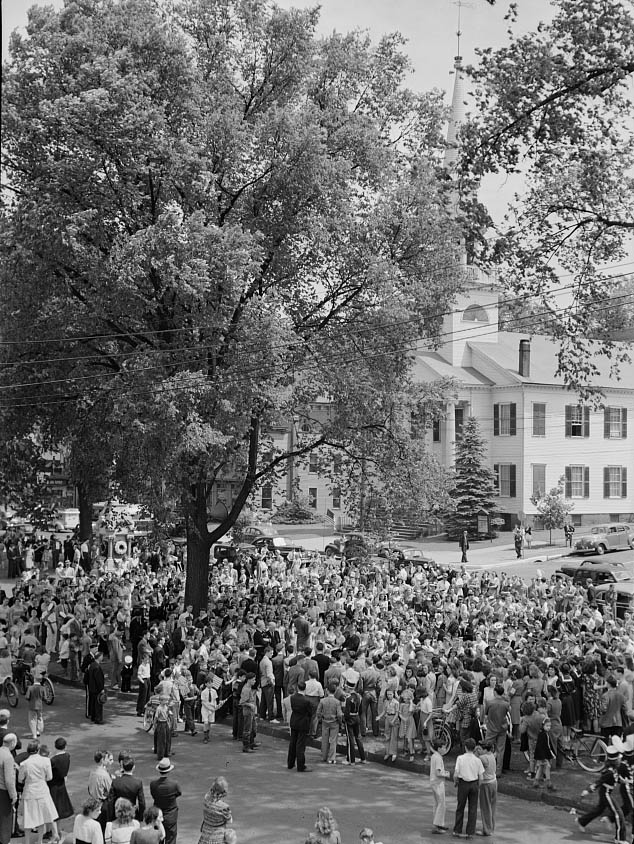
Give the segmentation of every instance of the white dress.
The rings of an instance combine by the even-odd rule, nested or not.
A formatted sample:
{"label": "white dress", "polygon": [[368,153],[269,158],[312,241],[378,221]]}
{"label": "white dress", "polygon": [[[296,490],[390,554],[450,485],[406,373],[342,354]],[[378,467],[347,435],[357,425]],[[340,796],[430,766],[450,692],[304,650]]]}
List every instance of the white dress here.
{"label": "white dress", "polygon": [[52,778],[52,772],[50,759],[36,754],[32,754],[20,764],[18,776],[20,782],[25,783],[21,803],[24,815],[23,828],[28,829],[33,829],[50,822],[57,820],[58,814],[47,784]]}

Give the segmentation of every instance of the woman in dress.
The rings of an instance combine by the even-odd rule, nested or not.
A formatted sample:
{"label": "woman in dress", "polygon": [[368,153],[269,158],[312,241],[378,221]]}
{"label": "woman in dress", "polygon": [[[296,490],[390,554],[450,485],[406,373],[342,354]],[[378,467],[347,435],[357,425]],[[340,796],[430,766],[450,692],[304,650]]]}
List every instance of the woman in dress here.
{"label": "woman in dress", "polygon": [[232,816],[230,807],[226,800],[228,789],[228,783],[224,777],[219,777],[214,780],[204,798],[203,811],[203,819],[201,827],[201,833],[198,844],[224,844],[228,824],[232,823]]}
{"label": "woman in dress", "polygon": [[504,685],[505,690],[510,702],[510,713],[512,729],[512,738],[516,741],[519,737],[519,727],[521,716],[520,711],[521,705],[526,687],[526,683],[521,668],[517,665],[513,665],[509,671],[509,676]]}
{"label": "woman in dress", "polygon": [[132,833],[141,826],[138,821],[134,818],[135,810],[130,801],[125,798],[121,797],[116,800],[114,808],[115,817],[114,821],[106,823],[105,832],[105,844],[130,844]]}
{"label": "woman in dress", "polygon": [[66,778],[68,774],[70,763],[70,756],[66,749],[67,743],[63,737],[59,737],[55,741],[54,745],[56,752],[50,759],[52,772],[52,778],[48,783],[49,790],[57,811],[59,820],[65,819],[74,815],[74,811],[66,786]]}
{"label": "woman in dress", "polygon": [[393,688],[387,688],[385,695],[384,704],[382,709],[378,716],[379,720],[385,718],[385,750],[384,761],[391,757],[393,763],[396,761],[398,753],[399,702],[395,697],[395,692]]}
{"label": "woman in dress", "polygon": [[97,819],[101,811],[102,804],[100,800],[89,796],[82,808],[82,813],[76,816],[73,829],[73,837],[75,844],[104,844],[102,829]]}
{"label": "woman in dress", "polygon": [[561,680],[560,684],[561,688],[560,698],[561,704],[561,716],[562,730],[563,736],[562,741],[564,749],[569,749],[572,729],[576,726],[577,719],[575,703],[576,685],[575,679],[571,674],[570,664],[564,662],[561,667]]}
{"label": "woman in dress", "polygon": [[51,844],[57,844],[59,837],[56,821],[58,814],[47,784],[52,778],[52,772],[50,758],[39,755],[39,741],[30,741],[27,747],[28,756],[20,765],[18,773],[18,781],[24,784],[21,803],[24,815],[23,826],[25,830],[26,844],[30,844],[33,835],[32,830],[36,830],[35,840],[41,844],[43,831],[41,827],[46,826],[52,831]]}

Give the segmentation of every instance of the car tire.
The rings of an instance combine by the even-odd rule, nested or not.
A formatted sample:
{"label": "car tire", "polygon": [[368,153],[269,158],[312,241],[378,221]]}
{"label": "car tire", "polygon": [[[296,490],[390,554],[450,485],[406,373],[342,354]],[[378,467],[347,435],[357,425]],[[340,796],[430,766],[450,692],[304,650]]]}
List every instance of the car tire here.
{"label": "car tire", "polygon": [[330,547],[325,548],[325,554],[327,558],[332,558],[335,554],[334,550]]}
{"label": "car tire", "polygon": [[608,550],[604,544],[599,544],[597,548],[597,554],[602,555]]}

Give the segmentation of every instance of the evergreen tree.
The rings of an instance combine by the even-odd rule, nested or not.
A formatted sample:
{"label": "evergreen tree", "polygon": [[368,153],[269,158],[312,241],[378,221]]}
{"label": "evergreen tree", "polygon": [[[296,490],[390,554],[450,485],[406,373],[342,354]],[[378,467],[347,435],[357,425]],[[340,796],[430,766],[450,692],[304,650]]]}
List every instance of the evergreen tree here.
{"label": "evergreen tree", "polygon": [[478,535],[478,515],[485,511],[489,517],[495,516],[496,508],[496,495],[494,473],[486,464],[485,454],[486,449],[484,440],[480,432],[477,420],[470,416],[464,423],[461,434],[456,441],[455,468],[455,484],[451,493],[454,509],[448,513],[445,520],[449,538],[458,538],[465,528],[472,539]]}

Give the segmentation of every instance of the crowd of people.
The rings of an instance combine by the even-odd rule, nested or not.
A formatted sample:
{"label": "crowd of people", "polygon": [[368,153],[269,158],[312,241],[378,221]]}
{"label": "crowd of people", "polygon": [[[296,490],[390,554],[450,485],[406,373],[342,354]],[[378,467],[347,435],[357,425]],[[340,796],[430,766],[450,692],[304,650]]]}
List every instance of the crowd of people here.
{"label": "crowd of people", "polygon": [[[607,741],[627,734],[633,717],[634,621],[628,612],[621,619],[610,599],[599,606],[595,590],[537,572],[530,582],[499,572],[405,562],[397,554],[382,560],[327,558],[308,553],[263,552],[220,561],[210,567],[208,603],[197,613],[183,603],[185,567],[173,548],[140,548],[109,572],[101,559],[77,555],[46,566],[44,557],[18,581],[12,597],[0,599],[0,649],[4,641],[8,656],[33,661],[53,654],[71,679],[85,679],[88,716],[98,724],[104,717],[105,678],[99,662],[110,660],[112,688],[137,688],[136,712],[142,717],[149,703],[154,711],[154,751],[160,764],[169,765],[171,736],[181,719],[188,734],[209,743],[217,718],[227,716],[244,753],[257,751],[257,721],[285,722],[291,730],[287,766],[306,773],[305,747],[308,736],[320,737],[323,764],[365,764],[364,736],[385,739],[384,761],[420,756],[429,762],[435,804],[433,832],[446,829],[442,796],[446,776],[434,729],[440,712],[463,752],[479,761],[461,764],[477,769],[483,834],[494,830],[495,782],[503,773],[510,742],[518,742],[526,757],[526,775],[534,787],[556,789],[556,776],[576,728],[602,732]],[[471,787],[461,808],[470,805],[466,835],[473,834]],[[339,756],[338,738],[343,733],[346,751]],[[462,822],[457,813],[454,834],[462,835]],[[459,806],[465,790],[457,780]],[[631,817],[631,805],[620,807]]]}

